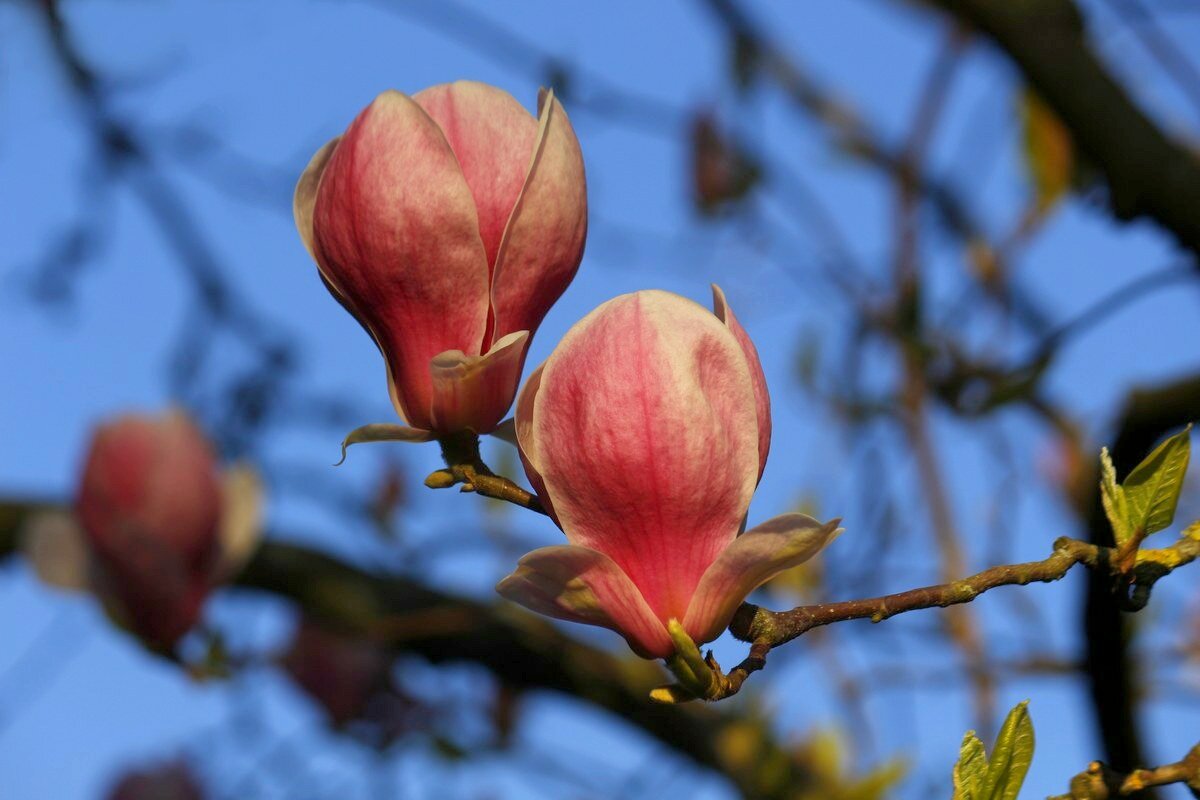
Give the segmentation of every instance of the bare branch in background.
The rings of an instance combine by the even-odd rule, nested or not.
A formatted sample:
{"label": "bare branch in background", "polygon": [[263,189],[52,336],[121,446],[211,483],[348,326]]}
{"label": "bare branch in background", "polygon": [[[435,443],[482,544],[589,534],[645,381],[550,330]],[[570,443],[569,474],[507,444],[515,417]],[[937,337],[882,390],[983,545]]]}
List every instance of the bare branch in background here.
{"label": "bare branch in background", "polygon": [[1200,206],[1200,160],[1185,147],[1169,138],[1133,101],[1094,52],[1087,40],[1085,21],[1073,0],[1033,0],[1029,2],[997,4],[988,0],[930,0],[935,5],[963,23],[988,35],[1015,62],[1025,77],[1065,123],[1082,152],[1104,173],[1109,189],[1109,203],[1116,218],[1127,220],[1147,216],[1172,233],[1180,244],[1196,255],[1200,254],[1200,217],[1193,211]]}

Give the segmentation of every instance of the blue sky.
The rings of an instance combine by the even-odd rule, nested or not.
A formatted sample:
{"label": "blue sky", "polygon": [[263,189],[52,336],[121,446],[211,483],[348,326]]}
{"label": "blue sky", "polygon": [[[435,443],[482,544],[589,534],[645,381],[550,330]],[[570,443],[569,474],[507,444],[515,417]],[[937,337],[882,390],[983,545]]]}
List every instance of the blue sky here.
{"label": "blue sky", "polygon": [[[751,513],[753,523],[813,497],[823,515],[847,515],[848,533],[825,558],[856,558],[852,443],[794,377],[800,341],[819,336],[827,362],[847,334],[846,308],[817,270],[811,221],[769,189],[760,201],[770,225],[701,222],[689,207],[684,122],[694,108],[731,105],[726,42],[701,3],[474,2],[466,7],[518,34],[524,42],[509,46],[486,31],[467,41],[453,14],[431,4],[96,1],[64,4],[73,35],[92,66],[112,80],[111,106],[138,131],[161,142],[184,127],[212,133],[223,148],[190,161],[162,147],[154,167],[200,219],[224,276],[303,356],[294,383],[308,393],[348,398],[383,422],[391,418],[379,356],[360,328],[324,291],[291,225],[290,186],[313,152],[379,92],[470,78],[498,84],[531,108],[545,72],[542,53],[578,66],[580,102],[566,105],[584,149],[592,215],[588,249],[579,276],[538,332],[528,363],[537,364],[572,323],[603,300],[635,288],[666,288],[707,303],[709,281],[719,281],[760,350],[776,404],[773,454]],[[128,408],[157,409],[172,400],[164,374],[187,316],[189,290],[175,257],[127,183],[89,204],[83,172],[92,142],[31,3],[0,5],[0,281],[0,359],[10,390],[0,393],[0,491],[63,496],[69,493],[88,430],[96,420]],[[342,780],[365,755],[320,733],[313,714],[276,676],[254,673],[234,687],[194,684],[106,626],[91,602],[47,592],[22,568],[0,574],[0,796],[91,798],[126,764],[187,752],[219,766],[222,785],[252,758],[229,732],[229,717],[251,696],[262,699],[267,740],[293,741],[311,760],[315,787]],[[842,4],[750,4],[776,37],[892,142],[903,136],[941,32],[927,17],[895,4],[856,0]],[[1052,395],[1076,410],[1098,447],[1128,387],[1196,370],[1200,329],[1196,288],[1154,292],[1072,341],[1048,379]],[[975,47],[955,83],[946,122],[933,144],[932,163],[964,189],[992,235],[1002,234],[1028,190],[1016,146],[1015,73],[983,47]],[[1068,320],[1119,286],[1179,259],[1170,240],[1147,223],[1116,227],[1097,204],[1067,201],[1021,260],[1019,280],[1057,320]],[[891,244],[891,195],[879,174],[831,151],[826,137],[773,90],[758,89],[730,125],[812,185],[860,259],[883,270]],[[879,734],[875,756],[911,758],[918,778],[905,791],[921,797],[924,779],[948,776],[962,732],[972,725],[966,695],[957,684],[947,691],[881,690],[866,706]],[[1055,536],[1073,532],[1073,519],[1044,479],[1051,443],[1029,417],[1008,411],[987,425],[988,437],[1006,442],[1021,477],[1004,551],[1010,558],[1040,558]],[[1081,688],[1060,679],[1021,679],[1005,685],[1001,706],[1029,697],[1041,745],[1027,789],[1030,798],[1065,789],[1065,779],[1096,756]],[[1000,474],[988,442],[958,422],[938,415],[934,425],[973,565],[984,566],[989,545],[982,533],[997,508]],[[435,446],[396,448],[358,448],[337,476],[340,485],[363,492],[389,457],[402,461],[415,497],[403,524],[419,542],[451,528],[488,522],[469,498],[418,491],[418,477],[439,464]],[[801,641],[773,660],[763,700],[788,736],[845,721],[822,662]],[[521,733],[533,753],[575,740],[623,770],[639,768],[651,744],[576,706],[540,697]],[[365,564],[394,563],[386,545],[281,479],[270,496],[270,525]],[[70,301],[49,307],[29,300],[29,271],[48,243],[82,215],[100,216],[105,245],[72,282]],[[521,797],[545,790],[496,758],[456,774],[415,752],[386,772],[412,796],[431,796],[436,776]],[[337,433],[302,423],[272,427],[256,455],[280,474],[326,469],[336,457]],[[1100,39],[1151,108],[1171,126],[1197,129],[1194,116],[1121,31],[1107,24]],[[933,627],[932,612],[857,633],[841,654],[857,673],[890,661],[901,629],[909,656]],[[213,619],[260,647],[286,637],[288,613],[268,602],[242,597],[217,602]],[[921,508],[910,507],[910,535],[888,565],[895,590],[937,578]],[[1177,758],[1182,735],[1199,727],[1192,703],[1150,703],[1146,727],[1155,758]],[[426,576],[439,585],[484,596],[507,565],[486,554],[466,557]],[[1056,646],[1070,653],[1079,585],[1070,580],[1027,593],[1049,616]],[[935,234],[927,263],[933,297],[950,298],[961,284],[961,249]],[[660,110],[638,125],[589,102],[605,84],[644,97]],[[1021,640],[1008,600],[999,592],[975,605],[996,627],[1001,651]],[[904,449],[883,435],[876,466],[901,485],[914,481]],[[973,336],[998,352],[1019,353],[1023,343],[981,318]],[[1183,44],[1200,45],[1200,14],[1172,14],[1172,34]],[[675,780],[707,797],[728,797],[728,788],[686,768]],[[557,535],[545,519],[505,517],[535,544]],[[248,357],[236,341],[214,344],[220,370],[236,370]],[[721,661],[737,660],[740,646],[721,641]],[[1166,597],[1196,604],[1182,586]],[[614,644],[606,633],[580,632],[600,643]]]}

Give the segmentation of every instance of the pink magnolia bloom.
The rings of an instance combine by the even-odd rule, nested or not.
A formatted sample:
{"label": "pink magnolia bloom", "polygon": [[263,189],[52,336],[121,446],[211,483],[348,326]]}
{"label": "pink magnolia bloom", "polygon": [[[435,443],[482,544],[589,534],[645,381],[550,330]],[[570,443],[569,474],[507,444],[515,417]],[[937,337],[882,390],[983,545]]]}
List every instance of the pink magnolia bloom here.
{"label": "pink magnolia bloom", "polygon": [[757,352],[715,285],[713,314],[687,299],[661,291],[643,291],[611,299],[577,323],[528,381],[517,404],[516,431],[527,475],[570,543],[542,548],[522,557],[518,569],[496,587],[502,595],[542,614],[613,629],[643,657],[666,657],[675,652],[666,624],[675,618],[697,644],[717,638],[747,594],[774,575],[811,557],[837,533],[836,523],[823,525],[802,514],[785,514],[738,536],[767,457],[770,439],[770,403]]}
{"label": "pink magnolia bloom", "polygon": [[257,486],[246,488],[246,472],[234,469],[222,476],[207,440],[182,412],[173,411],[158,417],[127,415],[99,427],[94,435],[78,489],[76,511],[90,559],[86,584],[100,594],[117,618],[154,647],[169,648],[195,624],[211,589],[248,555],[257,531]]}
{"label": "pink magnolia bloom", "polygon": [[337,634],[308,619],[303,619],[286,654],[282,658],[281,665],[294,682],[325,709],[335,727],[342,727],[363,716],[373,698],[391,690],[390,674],[393,658],[383,646],[374,641]]}
{"label": "pink magnolia bloom", "polygon": [[181,762],[176,762],[125,774],[106,796],[107,800],[204,800],[206,795],[201,784],[187,765]]}
{"label": "pink magnolia bloom", "polygon": [[318,151],[297,184],[294,206],[297,227],[329,290],[372,336],[386,361],[392,404],[411,428],[390,431],[386,438],[420,440],[465,430],[483,433],[494,430],[513,402],[529,343],[540,322],[574,277],[583,253],[587,222],[584,168],[579,145],[565,112],[551,92],[541,91],[536,119],[505,91],[479,83],[464,81],[427,88],[411,97],[391,90],[378,96],[343,133]]}

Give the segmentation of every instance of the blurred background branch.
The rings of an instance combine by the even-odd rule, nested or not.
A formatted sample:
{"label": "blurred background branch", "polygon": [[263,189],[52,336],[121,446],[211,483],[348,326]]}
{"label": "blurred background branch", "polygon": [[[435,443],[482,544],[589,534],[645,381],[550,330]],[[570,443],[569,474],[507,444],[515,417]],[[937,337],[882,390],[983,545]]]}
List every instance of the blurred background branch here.
{"label": "blurred background branch", "polygon": [[[1060,792],[1064,776],[1097,755],[1117,773],[1172,759],[1195,741],[1200,596],[1181,580],[1133,627],[1101,577],[996,596],[968,613],[909,616],[883,627],[840,625],[775,652],[753,691],[718,709],[650,707],[643,699],[660,671],[483,598],[519,555],[559,534],[536,516],[420,491],[418,477],[439,466],[435,447],[367,451],[330,470],[345,431],[388,415],[376,352],[327,299],[290,227],[290,187],[311,152],[378,91],[471,76],[510,87],[525,102],[540,83],[555,87],[584,143],[592,208],[588,257],[576,283],[535,344],[534,364],[573,320],[617,292],[659,285],[698,298],[707,280],[721,281],[761,350],[775,400],[775,448],[753,514],[796,508],[846,518],[851,531],[820,560],[768,584],[754,602],[781,609],[875,596],[1045,555],[1045,529],[1110,546],[1093,464],[1105,442],[1122,474],[1166,434],[1200,417],[1197,66],[1200,6],[1190,0],[878,1],[792,8],[745,0],[716,0],[660,7],[501,7],[484,3],[309,2],[281,9],[183,2],[166,7],[29,0],[0,6],[13,55],[0,54],[1,99],[12,104],[0,149],[7,198],[4,265],[24,291],[5,293],[5,373],[16,388],[0,418],[4,497],[65,496],[72,456],[90,420],[122,403],[183,403],[228,456],[258,461],[271,491],[273,537],[213,614],[188,663],[232,672],[221,691],[235,711],[194,737],[198,772],[228,797],[363,796],[556,795],[841,798],[945,796],[953,748],[969,723],[987,737],[997,708],[1028,696],[1044,742],[1038,786]],[[347,754],[268,704],[282,628],[300,642],[309,616],[349,642],[388,649],[387,713],[330,726],[371,743],[368,756]],[[114,666],[107,636],[71,648],[59,623],[36,627],[37,609],[72,607],[27,585],[27,571],[10,559],[7,611],[18,646],[0,668],[0,703],[12,753],[59,703],[45,687],[72,686],[71,658],[90,664],[88,691],[102,697],[126,674],[147,694],[162,659]],[[92,309],[116,308],[123,328],[56,324],[72,299]],[[29,504],[0,504],[0,552],[10,553]],[[483,763],[486,792],[456,769],[431,768],[425,745],[445,764]],[[322,778],[336,753],[371,785]],[[518,474],[515,457],[506,450],[485,457],[500,475]],[[8,703],[38,673],[43,700]],[[390,749],[398,718],[421,744]],[[717,641],[719,658],[736,662],[745,646]],[[910,760],[908,781],[888,755]]]}

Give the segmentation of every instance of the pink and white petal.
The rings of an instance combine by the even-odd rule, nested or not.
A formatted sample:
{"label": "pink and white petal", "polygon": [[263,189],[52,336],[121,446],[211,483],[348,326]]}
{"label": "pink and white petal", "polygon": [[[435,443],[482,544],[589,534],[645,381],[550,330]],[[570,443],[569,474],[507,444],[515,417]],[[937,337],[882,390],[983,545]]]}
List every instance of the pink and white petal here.
{"label": "pink and white petal", "polygon": [[576,273],[583,254],[587,228],[587,198],[583,159],[579,143],[564,110],[552,92],[539,93],[539,122],[537,142],[530,154],[523,188],[508,221],[493,273],[492,300],[496,337],[515,330],[529,330],[533,335],[551,306],[564,292]]}
{"label": "pink and white petal", "polygon": [[538,613],[564,620],[608,628],[622,635],[637,654],[646,658],[663,658],[675,651],[665,626],[653,613],[634,584],[608,556],[588,548],[569,545],[538,548],[521,559],[516,570],[497,585],[497,591],[504,597]]}
{"label": "pink and white petal", "polygon": [[363,443],[389,441],[398,441],[419,443],[431,441],[436,437],[432,431],[388,423],[374,423],[361,426],[351,431],[344,439],[341,446],[341,458],[335,466],[339,465],[345,461],[347,450],[351,445]]}
{"label": "pink and white petal", "polygon": [[479,233],[474,200],[454,154],[436,123],[412,99],[394,91],[382,93],[349,127],[324,168],[313,211],[314,251],[323,276],[360,322],[371,331],[389,364],[391,381],[406,420],[416,428],[428,428],[432,389],[429,362],[437,354],[453,349],[477,355],[488,323],[489,299],[487,260]]}
{"label": "pink and white petal", "polygon": [[95,564],[86,537],[74,515],[61,511],[44,511],[33,515],[21,528],[19,539],[22,552],[38,577],[46,585],[70,591],[89,591],[94,589],[94,576]]}
{"label": "pink and white petal", "polygon": [[704,575],[696,589],[684,620],[684,627],[697,643],[712,641],[728,626],[737,608],[753,590],[782,571],[807,561],[843,531],[838,527],[840,519],[822,523],[804,514],[790,513],[776,517],[749,530],[730,544]]}
{"label": "pink and white petal", "polygon": [[338,136],[330,140],[316,152],[303,172],[295,188],[293,202],[294,220],[303,243],[310,256],[316,259],[313,243],[313,211],[321,179],[329,160],[342,137]]}
{"label": "pink and white petal", "polygon": [[431,360],[433,393],[431,414],[434,430],[446,433],[467,430],[482,434],[494,430],[508,411],[516,394],[529,342],[529,332],[520,331],[501,338],[485,356],[468,356],[457,350],[440,353]]}
{"label": "pink and white petal", "polygon": [[538,121],[510,94],[496,87],[473,81],[459,81],[427,88],[412,97],[440,127],[458,160],[476,205],[479,228],[491,274],[507,222],[520,194],[538,134]]}
{"label": "pink and white petal", "polygon": [[263,491],[262,482],[258,473],[250,464],[238,462],[224,471],[221,482],[222,504],[221,517],[218,530],[219,554],[213,570],[212,583],[216,585],[232,580],[241,570],[257,550],[263,535],[262,521]]}
{"label": "pink and white petal", "polygon": [[[380,338],[364,320],[363,317],[353,305],[324,274],[318,262],[318,271],[321,276],[322,283],[339,304],[354,318],[372,339],[384,360],[389,397],[399,417],[407,423],[410,418],[408,411],[404,407],[404,401],[398,392],[392,372],[392,366],[383,347],[380,343]],[[427,412],[421,412],[423,417],[427,416]]]}
{"label": "pink and white petal", "polygon": [[529,431],[521,431],[528,413],[518,408],[518,434],[545,486],[569,542],[605,552],[627,573],[660,619],[682,618],[701,575],[736,535],[754,489],[758,467],[757,417],[749,369],[738,343],[709,311],[690,301],[665,291],[643,291],[606,302],[571,329],[544,365]]}
{"label": "pink and white petal", "polygon": [[760,481],[769,453],[772,428],[770,400],[767,384],[756,347],[738,321],[719,286],[712,284],[714,314],[724,323],[734,335],[745,354],[754,384],[758,420],[759,452],[759,477]]}
{"label": "pink and white petal", "polygon": [[552,499],[547,491],[536,464],[536,442],[533,435],[533,424],[537,398],[545,363],[537,367],[527,380],[518,398],[517,409],[514,419],[514,430],[518,452],[526,475],[534,491],[538,496],[551,519],[561,528],[561,524],[554,509]]}

